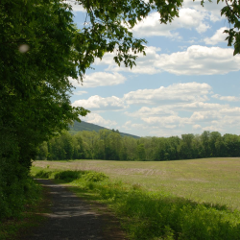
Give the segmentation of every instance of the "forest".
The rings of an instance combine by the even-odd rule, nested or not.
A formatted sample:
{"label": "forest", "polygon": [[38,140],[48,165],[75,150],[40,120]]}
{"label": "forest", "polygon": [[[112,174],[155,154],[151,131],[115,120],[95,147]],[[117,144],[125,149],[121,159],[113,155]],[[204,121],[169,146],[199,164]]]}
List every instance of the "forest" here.
{"label": "forest", "polygon": [[118,130],[109,130],[103,129],[98,132],[92,131],[81,131],[73,135],[66,131],[62,132],[62,134],[42,143],[39,147],[36,159],[41,160],[59,160],[82,159],[94,159],[117,160],[159,161],[168,160],[188,159],[212,157],[240,157],[240,136],[233,134],[224,134],[223,136],[218,132],[214,132],[204,131],[201,135],[187,134],[182,134],[181,137],[176,136],[166,137],[143,137],[138,139],[131,137],[122,137]]}

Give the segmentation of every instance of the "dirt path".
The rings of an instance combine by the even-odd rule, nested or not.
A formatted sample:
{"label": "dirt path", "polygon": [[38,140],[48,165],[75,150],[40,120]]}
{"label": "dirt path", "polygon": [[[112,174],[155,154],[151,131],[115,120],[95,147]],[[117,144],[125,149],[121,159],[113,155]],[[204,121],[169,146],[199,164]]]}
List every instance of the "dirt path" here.
{"label": "dirt path", "polygon": [[51,213],[47,214],[47,220],[29,236],[24,239],[29,240],[92,240],[90,239],[99,240],[122,240],[127,239],[121,230],[120,225],[116,218],[108,213],[98,213],[94,211],[90,204],[76,196],[75,194],[71,192],[64,186],[56,184],[49,180],[36,180],[41,184],[48,189],[52,204],[51,209]]}

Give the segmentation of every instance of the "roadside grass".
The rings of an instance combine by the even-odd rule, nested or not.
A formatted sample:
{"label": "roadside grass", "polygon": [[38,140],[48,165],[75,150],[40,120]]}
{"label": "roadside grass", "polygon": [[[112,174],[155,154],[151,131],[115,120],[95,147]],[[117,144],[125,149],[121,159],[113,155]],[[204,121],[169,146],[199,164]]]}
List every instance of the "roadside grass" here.
{"label": "roadside grass", "polygon": [[49,202],[46,196],[47,192],[39,185],[35,183],[32,179],[28,179],[28,184],[29,190],[27,195],[23,212],[16,217],[8,219],[5,219],[0,222],[0,240],[24,239],[23,237],[32,229],[38,226],[45,218],[43,213],[48,212],[48,208]]}
{"label": "roadside grass", "polygon": [[91,171],[63,171],[55,170],[51,171],[45,169],[37,173],[38,177],[46,177],[65,182],[78,195],[85,198],[107,204],[110,208],[121,220],[122,225],[128,234],[130,239],[149,240],[235,240],[240,239],[240,213],[238,210],[232,211],[225,205],[209,203],[199,203],[189,199],[175,196],[165,191],[150,191],[140,184],[131,184],[121,181],[108,178],[105,174]]}

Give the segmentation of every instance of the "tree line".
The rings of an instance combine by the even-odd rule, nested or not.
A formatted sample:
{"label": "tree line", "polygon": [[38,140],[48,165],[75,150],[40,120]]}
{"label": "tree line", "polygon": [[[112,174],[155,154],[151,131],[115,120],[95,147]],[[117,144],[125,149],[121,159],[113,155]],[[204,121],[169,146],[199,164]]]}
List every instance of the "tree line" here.
{"label": "tree line", "polygon": [[213,157],[240,157],[240,136],[233,134],[224,134],[223,136],[218,132],[213,132],[205,131],[201,134],[182,134],[181,137],[176,136],[166,137],[143,137],[138,139],[130,137],[122,137],[118,130],[105,130],[105,129],[98,132],[92,131],[81,131],[73,135],[66,131],[39,146],[36,159],[60,160],[79,159],[94,159],[117,160],[161,161],[166,160],[174,160]]}

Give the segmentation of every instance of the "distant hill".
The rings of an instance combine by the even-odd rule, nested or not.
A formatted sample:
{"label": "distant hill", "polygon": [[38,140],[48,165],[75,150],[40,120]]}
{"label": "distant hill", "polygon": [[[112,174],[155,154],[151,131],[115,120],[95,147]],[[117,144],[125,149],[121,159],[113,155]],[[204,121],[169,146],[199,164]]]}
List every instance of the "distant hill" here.
{"label": "distant hill", "polygon": [[[88,122],[81,121],[80,123],[75,121],[73,126],[69,126],[69,132],[74,134],[78,132],[79,131],[94,131],[98,132],[99,130],[104,129],[110,130],[112,129],[108,129],[91,123],[86,123]],[[124,133],[120,132],[121,136],[126,136],[136,138],[140,138],[139,136],[133,135],[126,133]]]}

